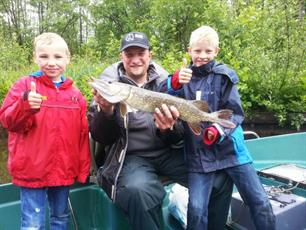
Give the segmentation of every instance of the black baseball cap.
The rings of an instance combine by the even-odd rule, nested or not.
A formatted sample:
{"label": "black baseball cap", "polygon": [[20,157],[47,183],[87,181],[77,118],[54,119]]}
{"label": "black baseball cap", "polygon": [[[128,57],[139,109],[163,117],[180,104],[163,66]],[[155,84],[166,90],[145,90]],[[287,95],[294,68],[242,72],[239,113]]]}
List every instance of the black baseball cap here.
{"label": "black baseball cap", "polygon": [[127,48],[133,46],[142,47],[140,48],[150,49],[150,46],[149,41],[147,37],[144,33],[138,32],[131,32],[124,35],[122,41],[121,40],[120,52],[121,52]]}

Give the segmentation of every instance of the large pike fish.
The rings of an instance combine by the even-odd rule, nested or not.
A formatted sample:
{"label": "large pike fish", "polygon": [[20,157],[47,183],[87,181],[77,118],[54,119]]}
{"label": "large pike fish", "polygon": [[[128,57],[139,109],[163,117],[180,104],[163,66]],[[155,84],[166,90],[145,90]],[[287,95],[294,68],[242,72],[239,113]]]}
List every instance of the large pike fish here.
{"label": "large pike fish", "polygon": [[168,106],[172,106],[176,107],[180,114],[180,118],[188,123],[191,128],[196,134],[200,134],[201,130],[200,122],[210,122],[217,123],[226,128],[235,128],[235,124],[229,120],[232,115],[232,111],[225,109],[210,113],[208,113],[208,105],[206,102],[197,100],[187,100],[167,94],[152,91],[120,82],[110,82],[100,79],[93,78],[89,83],[104,99],[111,103],[120,103],[124,105],[124,107],[120,107],[122,115],[127,113],[129,107],[133,109],[149,112],[154,112],[156,108],[161,108],[162,104],[166,104]]}

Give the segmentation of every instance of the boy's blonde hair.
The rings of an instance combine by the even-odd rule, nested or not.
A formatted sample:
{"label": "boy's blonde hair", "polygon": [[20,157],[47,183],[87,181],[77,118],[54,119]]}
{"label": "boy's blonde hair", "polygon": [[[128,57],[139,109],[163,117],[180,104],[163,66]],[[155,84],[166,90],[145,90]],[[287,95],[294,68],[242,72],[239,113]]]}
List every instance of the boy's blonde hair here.
{"label": "boy's blonde hair", "polygon": [[208,26],[201,26],[192,32],[190,38],[189,47],[193,47],[196,43],[206,41],[204,42],[208,42],[211,45],[215,46],[217,49],[219,46],[219,38],[218,34],[212,27]]}
{"label": "boy's blonde hair", "polygon": [[34,40],[34,54],[38,48],[44,46],[48,46],[55,43],[60,44],[62,45],[65,50],[68,57],[70,57],[70,54],[68,46],[65,40],[59,35],[55,33],[48,32],[38,35]]}

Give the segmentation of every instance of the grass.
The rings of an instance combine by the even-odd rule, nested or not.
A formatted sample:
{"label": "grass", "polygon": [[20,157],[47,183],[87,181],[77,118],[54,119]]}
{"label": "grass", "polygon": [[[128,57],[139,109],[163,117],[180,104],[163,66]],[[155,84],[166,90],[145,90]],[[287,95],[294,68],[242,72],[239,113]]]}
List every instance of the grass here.
{"label": "grass", "polygon": [[8,151],[7,150],[7,137],[6,132],[1,129],[1,126],[0,129],[0,184],[8,183],[11,182],[11,178],[9,174],[8,173],[6,164],[7,164]]}

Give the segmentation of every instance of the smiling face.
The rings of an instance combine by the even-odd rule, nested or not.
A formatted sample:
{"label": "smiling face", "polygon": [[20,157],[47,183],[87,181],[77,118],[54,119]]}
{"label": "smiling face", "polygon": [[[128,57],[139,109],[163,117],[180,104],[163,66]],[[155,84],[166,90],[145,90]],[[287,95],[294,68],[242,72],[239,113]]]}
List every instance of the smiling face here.
{"label": "smiling face", "polygon": [[219,38],[218,34],[212,27],[204,25],[198,28],[191,33],[188,52],[191,57],[192,60],[194,65],[198,67],[206,64],[213,60],[217,55],[219,51]]}
{"label": "smiling face", "polygon": [[42,72],[46,75],[53,81],[59,81],[61,76],[64,72],[70,60],[70,55],[69,50],[67,44],[63,38],[59,35],[55,33],[47,32],[48,33],[43,33],[37,36],[34,40],[34,54],[33,52],[35,62],[39,67]]}
{"label": "smiling face", "polygon": [[217,55],[219,51],[219,48],[209,42],[205,40],[204,40],[194,43],[188,50],[188,51],[194,65],[198,67],[206,64],[213,60]]}
{"label": "smiling face", "polygon": [[149,66],[151,58],[151,54],[149,50],[139,47],[134,46],[127,48],[121,52],[120,56],[124,66],[127,76],[134,80],[136,83],[143,84],[147,79],[147,73]]}
{"label": "smiling face", "polygon": [[36,63],[39,67],[42,72],[49,77],[53,81],[58,81],[66,69],[66,67],[69,63],[69,58],[65,45],[60,42],[56,43],[52,43],[47,45],[42,45],[37,47],[34,54],[34,58]]}

